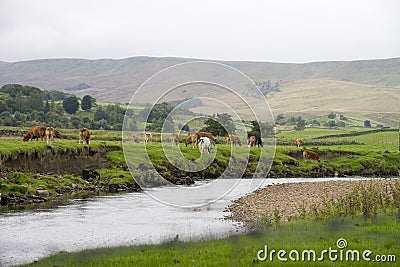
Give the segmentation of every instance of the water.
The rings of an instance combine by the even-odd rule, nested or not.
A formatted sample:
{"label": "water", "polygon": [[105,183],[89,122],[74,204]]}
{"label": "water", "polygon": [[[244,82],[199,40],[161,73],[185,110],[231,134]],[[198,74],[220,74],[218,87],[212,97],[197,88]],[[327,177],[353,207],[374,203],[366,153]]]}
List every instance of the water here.
{"label": "water", "polygon": [[[77,251],[90,248],[140,244],[153,244],[165,242],[172,240],[178,235],[179,239],[184,241],[226,237],[246,231],[241,223],[223,220],[228,213],[224,211],[231,201],[251,192],[259,185],[260,180],[250,179],[241,180],[231,179],[214,181],[215,188],[222,188],[229,193],[207,205],[199,207],[189,207],[183,208],[164,204],[153,197],[173,196],[188,189],[184,187],[176,188],[155,188],[151,190],[152,197],[144,193],[132,193],[113,196],[95,197],[88,200],[71,200],[71,204],[53,209],[0,214],[0,266],[8,266],[32,262],[40,258],[62,251]],[[294,179],[270,179],[264,180],[263,186],[279,183],[313,181],[338,180],[338,178]],[[210,200],[206,190],[203,190],[204,196],[192,195],[197,199],[192,203],[201,203]]]}

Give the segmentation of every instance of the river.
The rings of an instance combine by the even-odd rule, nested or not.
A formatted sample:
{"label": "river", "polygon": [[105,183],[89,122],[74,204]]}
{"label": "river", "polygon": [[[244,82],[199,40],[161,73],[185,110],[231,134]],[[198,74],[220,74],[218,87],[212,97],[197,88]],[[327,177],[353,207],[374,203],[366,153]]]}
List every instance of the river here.
{"label": "river", "polygon": [[[168,206],[161,201],[155,200],[155,196],[172,195],[178,195],[182,190],[186,190],[190,187],[166,187],[154,188],[150,190],[151,195],[144,193],[130,193],[118,195],[95,197],[87,199],[71,199],[70,204],[51,209],[4,213],[0,214],[0,266],[9,266],[31,262],[40,258],[62,251],[69,252],[92,248],[139,244],[156,244],[173,240],[177,237],[183,241],[220,238],[245,232],[246,228],[241,223],[224,220],[224,216],[228,214],[224,211],[231,201],[251,192],[261,184],[261,179],[220,179],[212,182],[215,186],[227,192],[217,200],[210,199],[207,190],[203,190],[202,196],[193,194],[200,204],[209,199],[209,204],[198,207],[177,207],[175,202]],[[288,179],[262,179],[262,186],[280,183],[313,181],[338,180],[338,178],[292,178]],[[206,184],[197,183],[198,187]]]}

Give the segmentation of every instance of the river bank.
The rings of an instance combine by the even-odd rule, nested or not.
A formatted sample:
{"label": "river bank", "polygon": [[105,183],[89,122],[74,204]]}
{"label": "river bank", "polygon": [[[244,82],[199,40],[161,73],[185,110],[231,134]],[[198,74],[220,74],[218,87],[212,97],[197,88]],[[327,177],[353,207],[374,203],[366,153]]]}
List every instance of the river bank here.
{"label": "river bank", "polygon": [[[20,143],[22,142],[1,141],[5,144],[0,152],[0,187],[1,199],[0,204],[5,208],[37,203],[48,202],[82,193],[90,195],[96,195],[100,193],[136,192],[141,190],[136,181],[155,186],[165,185],[166,181],[180,185],[190,185],[197,181],[208,179],[218,179],[224,172],[231,158],[231,147],[224,145],[217,145],[216,154],[209,167],[203,170],[195,172],[189,172],[183,171],[174,166],[165,156],[160,143],[152,143],[147,145],[147,152],[152,161],[152,166],[140,162],[146,155],[136,154],[135,162],[131,164],[134,168],[127,168],[125,157],[119,142],[94,141],[90,147],[79,145],[74,141],[64,140],[59,142],[48,145],[38,142]],[[301,150],[295,147],[285,146],[278,146],[267,178],[305,178],[328,177],[351,177],[355,176],[372,177],[396,177],[399,173],[399,155],[397,151],[368,150],[364,145],[348,145],[339,147],[332,146],[312,149],[320,154],[321,162],[303,160]],[[239,155],[249,153],[248,161],[244,158],[234,158],[235,163],[233,168],[244,170],[242,178],[253,178],[259,163],[260,148],[234,147],[235,152]],[[196,160],[200,155],[198,149],[185,147],[182,143],[179,148],[183,155],[190,160]],[[132,144],[133,150],[137,146],[142,148],[143,144]]]}
{"label": "river bank", "polygon": [[109,152],[120,150],[119,142],[94,142],[90,146],[79,145],[75,142],[66,140],[48,145],[44,143],[36,142],[23,143],[10,140],[2,141],[4,145],[0,154],[0,209],[4,211],[11,209],[27,209],[39,207],[49,207],[65,202],[69,199],[86,197],[108,193],[131,192],[141,191],[140,187],[134,181],[129,171],[119,166],[115,166],[106,156]]}
{"label": "river bank", "polygon": [[334,202],[343,199],[355,190],[362,190],[359,188],[367,188],[377,190],[383,192],[392,192],[396,190],[400,192],[400,183],[398,179],[365,179],[363,180],[347,180],[335,181],[305,182],[278,184],[270,185],[265,188],[259,189],[249,195],[244,196],[236,200],[226,209],[233,213],[225,218],[232,220],[245,222],[251,225],[259,225],[265,222],[266,219],[276,219],[279,217],[279,222],[286,222],[295,217],[303,217],[310,213],[310,211],[320,208],[324,202]]}
{"label": "river bank", "polygon": [[[348,249],[362,251],[367,249],[374,252],[371,258],[376,255],[396,255],[399,251],[399,224],[391,209],[386,208],[386,213],[380,208],[376,220],[365,220],[361,215],[349,216],[339,219],[334,216],[327,220],[316,220],[309,218],[296,218],[286,223],[238,235],[243,228],[235,226],[233,221],[216,219],[223,215],[222,210],[230,201],[250,192],[251,179],[242,179],[237,187],[222,199],[205,209],[185,209],[168,206],[149,198],[147,194],[126,194],[93,202],[87,202],[87,205],[69,206],[59,209],[42,213],[16,214],[8,218],[0,219],[0,239],[10,240],[10,236],[14,235],[14,242],[3,242],[5,249],[0,254],[5,266],[15,263],[31,262],[35,259],[61,251],[57,254],[34,262],[26,266],[117,266],[121,267],[136,266],[169,266],[177,264],[184,266],[247,266],[263,263],[256,253],[267,245],[269,249],[291,251],[295,249],[299,251],[313,249],[318,253],[330,247],[336,248],[337,240],[348,240]],[[325,184],[324,187],[331,188],[334,178],[319,179],[266,179],[265,189],[276,188],[283,197],[292,185],[300,185],[295,191],[300,195],[307,195],[309,188],[301,181],[305,181],[319,192],[317,184]],[[160,234],[154,232],[162,229],[164,233],[160,243],[156,242],[149,245],[125,245],[141,243],[141,237],[152,242]],[[347,264],[343,261],[332,261],[327,256],[321,261],[315,262],[315,266],[335,266],[339,263]],[[354,260],[349,263],[353,266],[369,266],[366,260]],[[275,258],[264,262],[271,266],[282,266],[281,262]],[[304,266],[304,260],[291,260],[290,266]],[[358,182],[363,183],[368,181],[346,180],[339,181],[340,184]],[[52,238],[54,232],[61,232],[57,239]],[[223,221],[226,226],[218,228]],[[42,229],[37,233],[31,229]],[[392,256],[387,264],[391,266]],[[226,233],[229,237],[221,239]],[[25,242],[27,236],[31,243]],[[165,190],[159,187],[154,190]]]}

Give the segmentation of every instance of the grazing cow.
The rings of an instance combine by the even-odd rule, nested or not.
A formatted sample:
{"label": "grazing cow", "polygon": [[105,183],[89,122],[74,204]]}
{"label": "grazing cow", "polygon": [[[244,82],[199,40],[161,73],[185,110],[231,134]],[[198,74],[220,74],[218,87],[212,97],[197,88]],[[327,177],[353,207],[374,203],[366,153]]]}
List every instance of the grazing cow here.
{"label": "grazing cow", "polygon": [[201,154],[208,153],[206,154],[210,154],[211,148],[211,140],[207,137],[200,137],[199,142],[199,147]]}
{"label": "grazing cow", "polygon": [[146,144],[151,142],[152,140],[152,133],[150,132],[146,132],[145,135],[145,142]]}
{"label": "grazing cow", "polygon": [[215,147],[216,141],[215,137],[210,133],[208,132],[197,132],[195,135],[198,141],[199,140],[200,140],[201,137],[208,137],[210,140],[213,146],[214,145]]}
{"label": "grazing cow", "polygon": [[178,134],[174,133],[171,133],[170,136],[170,138],[172,146],[176,145],[177,147],[179,143],[179,138]]}
{"label": "grazing cow", "polygon": [[234,136],[233,141],[233,145],[237,146],[236,145],[242,146],[242,143],[239,137],[238,136]]}
{"label": "grazing cow", "polygon": [[23,140],[24,142],[27,141],[35,139],[38,140],[40,137],[42,141],[43,141],[45,137],[46,127],[44,126],[33,126],[24,137]]}
{"label": "grazing cow", "polygon": [[248,142],[248,146],[251,147],[257,145],[259,147],[263,147],[263,143],[261,137],[256,134],[248,133],[247,138]]}
{"label": "grazing cow", "polygon": [[61,134],[55,127],[54,130],[54,136],[57,138],[61,138],[62,135]]}
{"label": "grazing cow", "polygon": [[256,146],[256,136],[253,135],[249,137],[248,142],[248,146],[251,147]]}
{"label": "grazing cow", "polygon": [[242,144],[240,140],[236,135],[230,134],[226,137],[226,144],[231,146],[235,145],[234,146],[238,145],[241,146]]}
{"label": "grazing cow", "polygon": [[89,145],[90,143],[90,133],[88,129],[86,128],[82,128],[81,130],[80,128],[79,137],[79,143],[80,145],[82,141],[83,145],[85,143]]}
{"label": "grazing cow", "polygon": [[320,159],[318,153],[312,151],[306,150],[304,150],[303,153],[303,157],[304,161],[307,159],[312,158],[310,159],[315,160],[319,162],[320,162]]}
{"label": "grazing cow", "polygon": [[303,141],[300,139],[296,139],[295,141],[295,145],[299,148],[303,145]]}
{"label": "grazing cow", "polygon": [[54,136],[56,135],[55,128],[51,127],[47,127],[45,131],[45,135],[46,143],[50,143],[54,141]]}
{"label": "grazing cow", "polygon": [[131,142],[133,142],[138,143],[139,141],[138,137],[134,134],[132,134],[131,137]]}
{"label": "grazing cow", "polygon": [[185,144],[186,148],[188,144],[191,144],[192,145],[192,149],[197,143],[197,139],[196,135],[188,135],[188,137],[186,139]]}
{"label": "grazing cow", "polygon": [[226,145],[228,146],[233,145],[231,143],[231,139],[229,134],[226,138]]}

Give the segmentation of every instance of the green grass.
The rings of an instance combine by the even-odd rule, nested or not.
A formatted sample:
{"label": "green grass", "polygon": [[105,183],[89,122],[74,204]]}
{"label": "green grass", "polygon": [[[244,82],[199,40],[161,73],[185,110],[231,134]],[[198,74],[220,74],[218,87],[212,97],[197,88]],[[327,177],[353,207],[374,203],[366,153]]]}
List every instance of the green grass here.
{"label": "green grass", "polygon": [[[331,219],[324,223],[308,220],[297,220],[278,227],[273,227],[244,235],[217,240],[198,242],[183,243],[176,240],[165,244],[157,245],[148,245],[112,248],[102,248],[74,253],[63,252],[27,266],[88,266],[113,266],[117,267],[134,266],[256,266],[263,264],[271,266],[373,266],[372,262],[361,261],[357,262],[349,262],[341,261],[333,262],[326,256],[324,262],[311,262],[305,261],[294,262],[290,261],[283,264],[275,257],[273,261],[268,260],[264,263],[257,258],[257,252],[268,245],[268,249],[291,251],[315,250],[319,256],[321,251],[330,248],[337,249],[336,241],[341,238],[345,238],[349,245],[343,250],[358,250],[362,252],[367,249],[373,252],[372,257],[378,254],[385,255],[399,255],[400,251],[400,224],[389,215],[381,214],[375,224],[360,218]],[[385,266],[394,266],[387,262]]]}
{"label": "green grass", "polygon": [[[83,144],[79,144],[77,140],[54,139],[56,140],[49,144],[43,141],[38,141],[34,140],[34,141],[23,142],[22,139],[8,138],[0,138],[0,154],[6,154],[19,152],[38,151],[42,151],[45,149],[50,147],[54,149],[64,149],[68,148],[73,149],[84,146]],[[113,141],[108,141],[92,140],[90,146],[90,147],[95,148],[101,146],[106,146],[119,147],[121,142]]]}
{"label": "green grass", "polygon": [[[179,241],[179,236],[160,245],[146,245],[111,248],[101,248],[72,253],[63,252],[26,266],[168,266],[174,265],[185,266],[251,266],[261,264],[272,266],[280,266],[284,264],[278,259],[277,251],[284,250],[287,254],[282,256],[289,260],[285,265],[292,266],[364,266],[373,266],[377,255],[391,256],[391,262],[385,263],[393,267],[400,251],[400,186],[400,182],[396,181],[390,191],[384,190],[376,183],[372,181],[368,184],[355,187],[352,192],[337,199],[324,199],[321,205],[312,207],[309,213],[305,211],[298,216],[294,217],[287,223],[281,225],[279,211],[274,211],[272,215],[265,215],[258,230],[242,235],[216,240],[184,243]],[[314,250],[315,258],[306,253],[304,261],[302,257],[304,251]],[[366,261],[362,256],[367,249],[372,252],[368,256],[371,261]],[[322,254],[323,250],[337,250],[332,254]],[[340,247],[337,242],[344,239],[347,244]],[[289,254],[293,250],[299,253],[299,258],[295,258],[296,254]],[[265,258],[266,245],[268,253]],[[350,256],[347,262],[346,255]],[[293,260],[288,255],[293,255]],[[270,253],[275,250],[274,254]]]}

